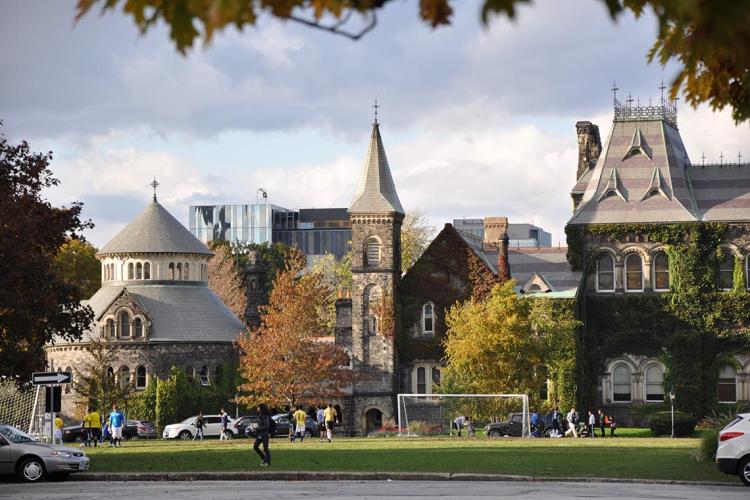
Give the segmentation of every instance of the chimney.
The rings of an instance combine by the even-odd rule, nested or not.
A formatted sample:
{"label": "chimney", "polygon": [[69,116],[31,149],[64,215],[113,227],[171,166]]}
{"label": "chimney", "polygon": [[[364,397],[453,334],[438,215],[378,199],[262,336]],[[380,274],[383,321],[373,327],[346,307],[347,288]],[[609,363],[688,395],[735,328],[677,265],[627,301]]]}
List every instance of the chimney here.
{"label": "chimney", "polygon": [[578,121],[576,125],[578,148],[579,153],[576,179],[580,179],[583,174],[589,169],[594,167],[601,152],[602,148],[598,126],[588,121]]}
{"label": "chimney", "polygon": [[483,249],[494,250],[498,252],[497,262],[498,272],[498,276],[503,282],[510,278],[510,267],[508,257],[509,239],[508,234],[508,221],[507,217],[488,217],[483,220],[484,234]]}

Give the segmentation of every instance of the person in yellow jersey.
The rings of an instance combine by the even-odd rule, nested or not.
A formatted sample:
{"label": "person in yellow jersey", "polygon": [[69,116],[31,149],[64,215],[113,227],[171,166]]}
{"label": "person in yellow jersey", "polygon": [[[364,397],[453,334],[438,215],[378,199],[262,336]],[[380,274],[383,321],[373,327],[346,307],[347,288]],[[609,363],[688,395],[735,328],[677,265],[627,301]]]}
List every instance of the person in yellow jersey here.
{"label": "person in yellow jersey", "polygon": [[80,448],[86,447],[90,445],[91,436],[90,427],[90,419],[88,411],[82,420],[82,426],[83,440],[80,446]]}
{"label": "person in yellow jersey", "polygon": [[87,415],[91,437],[92,442],[94,447],[98,447],[98,445],[101,439],[101,417],[98,411],[94,407],[90,407]]}
{"label": "person in yellow jersey", "polygon": [[293,418],[296,425],[294,434],[291,441],[294,442],[295,438],[299,437],[301,443],[303,441],[305,436],[306,426],[305,422],[307,416],[306,412],[302,409],[302,405],[298,405],[296,410],[293,415]]}
{"label": "person in yellow jersey", "polygon": [[329,403],[327,407],[324,411],[325,426],[326,428],[327,441],[331,443],[333,432],[336,416],[336,411],[334,407]]}
{"label": "person in yellow jersey", "polygon": [[57,415],[54,420],[54,444],[58,444],[63,445],[63,428],[64,424],[62,419]]}

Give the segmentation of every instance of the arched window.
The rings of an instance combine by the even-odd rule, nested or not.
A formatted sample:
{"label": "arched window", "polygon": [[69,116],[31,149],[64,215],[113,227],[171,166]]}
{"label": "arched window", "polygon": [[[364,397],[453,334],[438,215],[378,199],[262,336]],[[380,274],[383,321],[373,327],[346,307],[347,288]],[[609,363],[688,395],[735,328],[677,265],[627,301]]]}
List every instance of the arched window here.
{"label": "arched window", "polygon": [[189,382],[193,382],[194,381],[195,373],[194,369],[192,366],[188,366],[185,370],[186,378]]}
{"label": "arched window", "polygon": [[110,318],[106,321],[105,336],[109,338],[114,338],[116,335],[115,328],[115,324],[114,320]]}
{"label": "arched window", "polygon": [[109,280],[108,271],[108,265],[103,265],[103,279],[104,281],[108,281]]}
{"label": "arched window", "polygon": [[670,289],[669,278],[669,271],[668,258],[665,252],[660,252],[654,257],[653,264],[653,287],[655,291],[667,291]]}
{"label": "arched window", "polygon": [[141,318],[135,318],[134,322],[134,338],[141,338],[143,335],[143,323]]}
{"label": "arched window", "polygon": [[136,370],[136,389],[145,389],[147,385],[147,377],[146,370],[144,366],[138,366]]}
{"label": "arched window", "polygon": [[722,259],[719,265],[719,288],[725,290],[731,290],[733,287],[734,261],[735,261],[733,253],[728,250],[723,251]]}
{"label": "arched window", "polygon": [[182,280],[182,265],[181,263],[177,263],[176,266],[176,275],[175,279],[180,280]]}
{"label": "arched window", "polygon": [[201,369],[200,374],[200,381],[202,386],[209,386],[210,384],[208,367],[204,365]]}
{"label": "arched window", "polygon": [[431,371],[432,371],[432,388],[431,392],[434,392],[436,387],[440,385],[441,376],[439,367],[433,367]]}
{"label": "arched window", "polygon": [[148,280],[151,279],[151,267],[150,262],[146,262],[144,265],[144,279]]}
{"label": "arched window", "polygon": [[120,335],[121,338],[125,338],[130,337],[130,321],[129,314],[125,311],[121,312],[119,317]]}
{"label": "arched window", "polygon": [[664,381],[664,374],[662,368],[657,365],[651,365],[646,371],[646,402],[664,402],[664,389],[663,385]]}
{"label": "arched window", "polygon": [[364,308],[365,314],[364,318],[365,324],[365,331],[366,335],[375,335],[379,332],[378,308],[381,298],[380,288],[372,283],[365,288],[363,295]]}
{"label": "arched window", "polygon": [[737,376],[735,368],[731,366],[723,366],[719,372],[718,385],[718,402],[723,403],[735,403],[737,400]]}
{"label": "arched window", "polygon": [[614,260],[612,256],[608,254],[602,254],[597,260],[597,266],[596,287],[597,291],[604,292],[615,291],[614,266]]}
{"label": "arched window", "polygon": [[625,261],[626,291],[643,291],[643,278],[642,259],[640,255],[632,253],[627,256]]}
{"label": "arched window", "polygon": [[133,280],[134,278],[134,265],[132,262],[128,264],[128,280]]}
{"label": "arched window", "polygon": [[130,383],[130,372],[128,367],[126,366],[122,366],[119,371],[119,379],[120,387],[124,388],[128,386]]}
{"label": "arched window", "polygon": [[140,262],[136,264],[136,279],[140,280],[143,279],[142,269],[142,265]]}
{"label": "arched window", "polygon": [[168,279],[173,280],[174,280],[175,276],[175,268],[174,263],[171,263],[170,261],[168,268]]}
{"label": "arched window", "polygon": [[[64,393],[68,394],[69,393],[71,392],[71,385],[73,384],[64,384]],[[70,366],[67,366],[64,371],[67,372],[72,373],[72,370]]]}
{"label": "arched window", "polygon": [[631,402],[631,373],[628,366],[621,364],[614,369],[613,376],[613,401],[618,402]]}
{"label": "arched window", "polygon": [[184,278],[185,280],[189,280],[189,263],[185,263],[184,266]]}
{"label": "arched window", "polygon": [[107,378],[108,378],[110,383],[113,383],[115,379],[115,373],[113,367],[109,366],[107,370]]}
{"label": "arched window", "polygon": [[375,237],[370,237],[365,241],[364,250],[364,261],[365,267],[376,267],[380,265],[381,257],[381,243],[379,239]]}
{"label": "arched window", "polygon": [[417,394],[425,394],[427,386],[426,383],[426,371],[424,367],[417,367]]}
{"label": "arched window", "polygon": [[429,303],[424,304],[422,310],[422,335],[426,336],[430,336],[434,335],[434,306],[431,302],[427,302]]}

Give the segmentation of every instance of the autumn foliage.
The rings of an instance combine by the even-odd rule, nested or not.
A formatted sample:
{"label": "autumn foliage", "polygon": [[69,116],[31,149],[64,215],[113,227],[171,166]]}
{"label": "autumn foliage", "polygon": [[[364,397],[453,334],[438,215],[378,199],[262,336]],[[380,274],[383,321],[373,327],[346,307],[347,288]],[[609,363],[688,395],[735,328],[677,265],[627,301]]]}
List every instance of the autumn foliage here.
{"label": "autumn foliage", "polygon": [[238,388],[240,393],[239,402],[251,406],[262,402],[275,406],[320,403],[343,394],[343,389],[353,381],[353,371],[346,367],[349,360],[345,351],[333,343],[332,332],[326,320],[326,313],[331,297],[318,272],[305,274],[305,256],[296,249],[290,249],[285,268],[277,274],[269,299],[269,305],[261,307],[261,324],[257,329],[237,339],[240,350],[240,372],[245,382]]}
{"label": "autumn foliage", "polygon": [[246,317],[247,299],[245,286],[237,268],[229,246],[225,244],[213,244],[212,249],[214,255],[209,262],[208,267],[208,280],[209,286],[238,318],[244,323]]}

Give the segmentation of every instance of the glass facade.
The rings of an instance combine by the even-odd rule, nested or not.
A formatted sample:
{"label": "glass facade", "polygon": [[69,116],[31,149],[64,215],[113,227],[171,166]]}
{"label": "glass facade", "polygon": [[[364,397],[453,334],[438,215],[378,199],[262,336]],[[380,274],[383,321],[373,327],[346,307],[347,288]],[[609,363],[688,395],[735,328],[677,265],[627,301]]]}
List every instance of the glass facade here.
{"label": "glass facade", "polygon": [[224,240],[232,242],[255,243],[272,243],[273,210],[287,211],[285,209],[268,204],[251,204],[249,205],[205,205],[189,207],[189,223],[190,231],[199,239],[205,243],[215,240]]}

